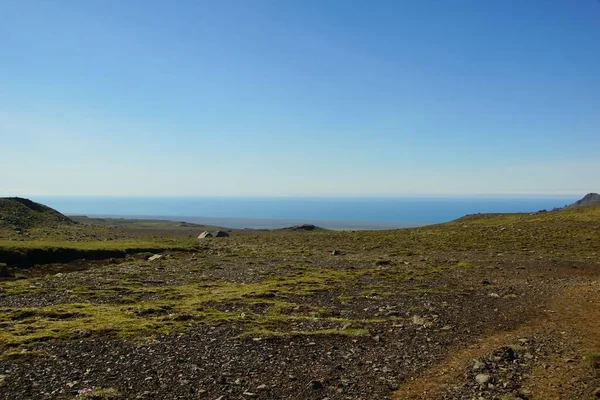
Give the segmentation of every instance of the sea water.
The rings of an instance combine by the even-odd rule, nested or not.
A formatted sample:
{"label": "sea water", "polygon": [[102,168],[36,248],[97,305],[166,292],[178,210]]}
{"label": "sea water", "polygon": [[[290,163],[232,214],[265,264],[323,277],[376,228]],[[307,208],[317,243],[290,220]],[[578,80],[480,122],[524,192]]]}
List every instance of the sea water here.
{"label": "sea water", "polygon": [[550,210],[573,202],[581,196],[525,196],[387,197],[338,198],[332,197],[244,197],[62,197],[32,196],[33,200],[46,204],[65,214],[111,217],[152,218],[201,223],[236,228],[275,228],[301,223],[311,223],[331,228],[356,229],[370,229],[402,227],[445,222],[468,214],[483,213],[535,212],[543,209]]}

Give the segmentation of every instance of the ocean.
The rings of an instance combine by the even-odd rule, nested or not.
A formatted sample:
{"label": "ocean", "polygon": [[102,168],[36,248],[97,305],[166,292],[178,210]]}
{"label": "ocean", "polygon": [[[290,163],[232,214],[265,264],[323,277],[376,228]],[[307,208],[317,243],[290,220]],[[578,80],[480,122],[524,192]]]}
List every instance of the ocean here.
{"label": "ocean", "polygon": [[278,228],[303,223],[309,223],[331,229],[377,229],[396,228],[446,222],[468,214],[483,213],[534,212],[544,209],[549,210],[569,204],[577,200],[579,196],[500,196],[414,197],[345,198],[323,197],[290,198],[228,197],[65,197],[32,196],[32,200],[48,205],[67,215],[83,215],[101,217],[112,217],[158,219],[193,222],[232,228]]}

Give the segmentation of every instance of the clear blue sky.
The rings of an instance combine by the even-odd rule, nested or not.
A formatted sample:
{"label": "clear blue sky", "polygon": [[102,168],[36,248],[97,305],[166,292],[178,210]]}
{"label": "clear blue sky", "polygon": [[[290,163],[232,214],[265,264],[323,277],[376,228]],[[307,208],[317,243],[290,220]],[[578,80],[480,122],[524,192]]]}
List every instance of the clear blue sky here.
{"label": "clear blue sky", "polygon": [[389,1],[271,0],[208,1],[98,0],[54,1],[0,0],[0,195],[174,195],[399,195],[410,194],[583,193],[600,190],[600,2],[596,0],[561,1],[507,0]]}

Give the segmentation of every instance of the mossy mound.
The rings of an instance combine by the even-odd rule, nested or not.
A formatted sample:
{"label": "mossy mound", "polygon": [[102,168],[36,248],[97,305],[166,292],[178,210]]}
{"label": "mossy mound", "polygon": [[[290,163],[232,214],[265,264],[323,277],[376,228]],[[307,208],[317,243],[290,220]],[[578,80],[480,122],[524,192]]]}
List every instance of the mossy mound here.
{"label": "mossy mound", "polygon": [[17,230],[41,227],[46,227],[53,228],[64,225],[74,225],[76,222],[52,208],[25,198],[13,197],[9,198],[0,198],[0,228]]}

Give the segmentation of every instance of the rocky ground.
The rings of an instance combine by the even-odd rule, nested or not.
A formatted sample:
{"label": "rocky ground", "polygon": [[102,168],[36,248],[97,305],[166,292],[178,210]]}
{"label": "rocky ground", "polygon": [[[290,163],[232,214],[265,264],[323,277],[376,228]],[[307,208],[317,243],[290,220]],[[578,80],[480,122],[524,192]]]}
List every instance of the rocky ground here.
{"label": "rocky ground", "polygon": [[18,279],[0,280],[0,398],[17,399],[59,398],[177,399],[593,399],[600,384],[600,312],[597,306],[600,296],[600,214],[596,209],[586,212],[575,211],[517,216],[475,216],[444,225],[397,231],[361,232],[257,232],[203,240],[193,251],[168,251],[148,262],[151,254],[131,255],[124,259],[46,266],[18,272]]}

